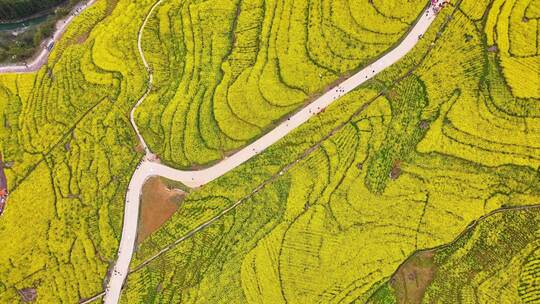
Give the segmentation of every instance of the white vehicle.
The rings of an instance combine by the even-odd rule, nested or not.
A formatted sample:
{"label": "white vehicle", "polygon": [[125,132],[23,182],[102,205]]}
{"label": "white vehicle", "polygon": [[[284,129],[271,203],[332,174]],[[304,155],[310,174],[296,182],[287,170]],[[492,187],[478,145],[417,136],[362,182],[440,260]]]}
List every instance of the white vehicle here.
{"label": "white vehicle", "polygon": [[54,45],[54,41],[51,41],[46,47],[46,49],[50,52],[52,49]]}

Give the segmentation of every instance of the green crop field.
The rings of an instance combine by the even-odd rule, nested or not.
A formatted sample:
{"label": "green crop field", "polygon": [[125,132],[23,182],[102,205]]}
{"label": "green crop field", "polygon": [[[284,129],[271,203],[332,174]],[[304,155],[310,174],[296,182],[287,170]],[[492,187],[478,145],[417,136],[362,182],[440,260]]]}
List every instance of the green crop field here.
{"label": "green crop field", "polygon": [[[453,0],[439,15],[412,52],[373,79],[348,94],[248,162],[211,183],[188,193],[174,217],[137,247],[121,303],[401,303],[402,291],[391,282],[400,267],[412,261],[430,275],[418,297],[428,303],[488,303],[538,300],[538,210],[531,207],[540,204],[540,7],[536,0]],[[74,303],[99,293],[118,249],[127,184],[142,156],[128,114],[146,90],[149,79],[137,49],[138,32],[154,0],[99,0],[72,23],[60,41],[56,43],[47,64],[36,73],[0,75],[0,151],[5,161],[10,193],[6,211],[0,218],[0,303],[19,303],[21,288],[35,288],[38,303]],[[142,32],[142,46],[154,77],[149,95],[136,111],[136,123],[149,146],[167,165],[199,168],[219,160],[266,133],[282,119],[395,46],[427,5],[427,1],[362,0],[354,1],[249,1],[162,1]],[[423,249],[434,253],[428,262],[413,259]]]}

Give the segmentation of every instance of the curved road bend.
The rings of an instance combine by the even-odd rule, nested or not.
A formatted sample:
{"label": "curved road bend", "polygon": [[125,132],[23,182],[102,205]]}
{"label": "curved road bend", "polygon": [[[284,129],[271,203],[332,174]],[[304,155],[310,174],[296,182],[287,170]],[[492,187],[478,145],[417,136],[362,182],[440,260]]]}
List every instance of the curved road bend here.
{"label": "curved road bend", "polygon": [[36,71],[47,62],[48,57],[50,54],[50,50],[48,47],[52,43],[56,43],[60,38],[65,31],[67,27],[75,17],[81,13],[85,9],[89,7],[94,4],[96,0],[90,0],[87,2],[78,4],[71,10],[67,18],[62,19],[57,21],[55,30],[53,36],[49,39],[46,40],[40,45],[41,51],[37,56],[36,55],[30,63],[21,65],[19,64],[12,65],[0,66],[0,74],[7,73],[27,73]]}
{"label": "curved road bend", "polygon": [[[257,140],[231,156],[208,168],[196,171],[187,171],[179,170],[160,164],[152,162],[153,156],[136,126],[133,115],[136,107],[143,101],[151,89],[152,73],[143,53],[141,45],[141,34],[149,18],[155,9],[163,0],[159,0],[152,7],[146,17],[139,31],[138,44],[139,52],[143,62],[149,74],[148,88],[131,112],[130,120],[145,151],[146,155],[135,171],[130,182],[126,197],[122,235],[118,253],[118,258],[115,264],[105,291],[105,304],[111,304],[119,301],[123,284],[129,271],[129,266],[134,248],[138,222],[140,197],[143,184],[151,176],[160,176],[181,182],[189,187],[194,188],[204,185],[234,169],[279,140],[313,116],[319,113],[339,98],[365,82],[406,55],[416,44],[421,36],[426,32],[437,15],[433,6],[427,8],[399,45],[376,61],[333,88],[266,134]],[[435,5],[441,5],[445,0],[436,0]]]}

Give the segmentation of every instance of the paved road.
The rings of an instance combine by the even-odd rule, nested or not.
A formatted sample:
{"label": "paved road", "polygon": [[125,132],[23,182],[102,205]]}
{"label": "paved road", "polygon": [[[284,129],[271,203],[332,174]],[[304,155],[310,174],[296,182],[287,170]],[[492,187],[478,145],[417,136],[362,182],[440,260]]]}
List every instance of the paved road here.
{"label": "paved road", "polygon": [[27,73],[36,71],[47,62],[48,57],[50,53],[50,49],[48,47],[52,43],[56,43],[60,38],[65,31],[67,27],[75,17],[81,13],[85,9],[92,5],[96,0],[90,0],[90,1],[76,5],[71,11],[67,18],[60,20],[56,23],[56,28],[54,33],[52,37],[43,42],[40,47],[40,52],[34,57],[30,63],[26,64],[21,64],[0,66],[0,74],[11,73]]}
{"label": "paved road", "polygon": [[[149,82],[147,90],[131,112],[131,122],[146,153],[145,157],[138,166],[131,179],[126,197],[122,235],[118,253],[118,257],[111,274],[105,293],[105,304],[118,303],[121,293],[122,286],[129,271],[129,266],[135,245],[139,213],[139,199],[144,182],[151,176],[160,176],[179,181],[192,188],[199,187],[208,183],[232,170],[266,149],[312,117],[319,113],[339,98],[365,82],[406,55],[417,43],[420,36],[425,33],[435,18],[436,14],[432,6],[427,8],[400,44],[373,63],[341,83],[283,122],[271,131],[233,155],[208,168],[196,171],[186,171],[174,169],[152,161],[154,157],[142,137],[135,123],[133,115],[136,107],[144,100],[151,88],[152,74],[141,48],[141,34],[149,18],[155,9],[163,0],[158,0],[150,10],[139,32],[139,51],[144,64],[149,72]],[[442,4],[444,0],[436,0],[437,5]]]}

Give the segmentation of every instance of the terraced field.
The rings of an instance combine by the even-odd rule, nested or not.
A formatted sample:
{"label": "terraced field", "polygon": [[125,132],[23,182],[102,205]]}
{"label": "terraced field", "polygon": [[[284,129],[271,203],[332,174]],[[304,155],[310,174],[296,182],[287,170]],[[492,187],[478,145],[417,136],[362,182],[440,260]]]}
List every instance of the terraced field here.
{"label": "terraced field", "polygon": [[164,2],[150,21],[144,33],[144,51],[154,71],[155,80],[153,92],[138,109],[136,120],[151,150],[169,164],[179,167],[187,167],[216,161],[268,131],[278,121],[326,89],[330,84],[365,65],[395,44],[410,26],[425,5],[425,1],[410,1],[404,6],[395,1],[261,1],[257,0],[239,1],[198,1]]}
{"label": "terraced field", "polygon": [[[500,11],[501,1],[494,2],[481,20],[473,21],[482,17],[481,12],[489,3],[480,1],[474,5],[470,4],[472,10],[462,17],[470,20],[470,25],[455,35],[456,43],[461,42],[463,48],[470,48],[466,54],[452,54],[454,60],[459,60],[460,65],[450,70],[441,65],[426,72],[426,85],[439,88],[429,90],[429,98],[439,103],[441,113],[426,136],[418,146],[420,152],[438,152],[466,159],[490,166],[512,164],[537,168],[540,164],[540,127],[539,123],[540,111],[539,93],[540,85],[540,53],[537,45],[534,55],[524,57],[514,55],[508,50],[519,48],[520,40],[537,41],[539,33],[533,34],[519,29],[529,23],[536,23],[535,19],[528,20],[524,14],[525,8],[528,13],[536,9],[537,1],[506,1],[502,6],[505,11]],[[515,31],[511,28],[497,34],[493,32],[494,27],[500,30],[507,24],[508,17],[513,20]],[[486,39],[479,47],[473,48],[477,42],[473,33],[480,28],[483,35],[478,38]],[[446,55],[439,55],[438,59],[442,60],[451,53],[446,51]],[[499,17],[498,21],[492,20]]]}
{"label": "terraced field", "polygon": [[[497,209],[540,204],[540,96],[539,3],[533,0],[455,0],[443,11],[416,47],[403,60],[337,102],[273,146],[230,173],[201,188],[188,193],[172,218],[140,244],[122,300],[126,303],[242,303],[246,302],[295,303],[362,303],[380,298],[397,301],[388,282],[401,264],[419,250],[451,244],[433,255],[438,270],[423,292],[425,301],[456,298],[490,304],[491,297],[535,302],[538,298],[537,270],[538,216],[536,211],[502,212],[490,217],[452,243],[474,221]],[[78,17],[55,47],[47,65],[35,74],[0,75],[0,149],[6,163],[10,194],[6,211],[0,219],[0,303],[18,303],[23,289],[35,289],[38,303],[73,303],[102,291],[104,278],[118,246],[125,192],[131,175],[140,157],[128,113],[145,90],[148,79],[137,50],[137,33],[152,1],[100,0]],[[325,90],[332,83],[365,65],[396,43],[425,6],[425,1],[209,1],[164,1],[144,31],[143,47],[155,75],[151,93],[137,111],[137,123],[151,149],[165,162],[178,167],[191,167],[216,161],[263,134],[277,122]],[[225,212],[197,233],[189,232]]]}
{"label": "terraced field", "polygon": [[[197,191],[188,194],[178,212],[171,221],[141,245],[122,302],[169,303],[241,303],[245,302],[338,303],[367,302],[403,262],[417,250],[448,244],[478,218],[500,208],[533,205],[540,203],[539,148],[539,101],[534,94],[540,85],[535,79],[538,68],[520,61],[525,67],[519,76],[530,80],[526,96],[520,95],[505,71],[502,58],[505,54],[500,45],[496,52],[486,37],[490,35],[488,20],[500,15],[495,6],[486,2],[465,0],[454,3],[442,11],[434,26],[412,54],[367,85],[355,91],[276,145],[232,173]],[[498,216],[506,219],[496,226],[505,231],[528,230],[528,237],[517,240],[501,237],[496,246],[512,247],[515,253],[538,238],[532,218],[522,226],[519,219],[503,212]],[[523,299],[534,299],[539,287],[534,282],[534,269],[522,276],[528,280],[523,287],[509,286],[509,290]],[[457,280],[454,287],[428,287],[424,300],[428,302],[446,295],[454,295],[456,289],[469,294],[466,284]],[[466,262],[455,271],[461,276],[475,276]],[[496,276],[506,276],[504,271],[489,270],[485,263],[476,266]],[[483,297],[475,300],[480,303],[488,303],[491,295],[485,286]],[[210,225],[195,233],[189,232],[210,220]],[[238,202],[237,206],[215,220],[215,216]],[[442,284],[454,274],[433,281]],[[484,234],[474,239],[489,238]]]}
{"label": "terraced field", "polygon": [[526,208],[522,209],[509,209],[489,216],[479,222],[473,229],[469,230],[449,246],[417,255],[410,259],[400,267],[400,272],[392,277],[389,283],[383,285],[368,302],[373,303],[411,303],[415,296],[423,296],[424,303],[536,303],[540,298],[540,292],[538,288],[539,268],[538,264],[540,243],[539,242],[540,213],[538,208]]}
{"label": "terraced field", "polygon": [[513,211],[497,215],[480,226],[458,243],[442,252],[441,256],[435,256],[436,263],[441,265],[436,276],[428,288],[424,299],[427,303],[432,299],[438,299],[442,302],[447,301],[464,302],[468,300],[479,303],[488,303],[494,301],[501,303],[537,303],[540,299],[540,290],[538,286],[539,273],[540,269],[538,262],[540,257],[539,230],[539,214],[538,209],[525,210],[519,211]]}
{"label": "terraced field", "polygon": [[[150,3],[138,3],[98,1],[69,27],[63,39],[56,45],[47,65],[36,74],[0,75],[0,146],[4,159],[9,166],[6,170],[10,188],[7,208],[0,219],[0,303],[18,303],[21,298],[17,291],[26,288],[36,289],[38,303],[75,303],[100,291],[109,264],[115,257],[121,225],[124,196],[131,173],[140,156],[135,153],[136,142],[126,114],[144,88],[145,77],[137,56],[136,39],[139,23],[132,20],[141,20],[145,9]],[[123,29],[112,34],[110,28]]]}

